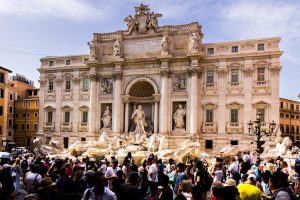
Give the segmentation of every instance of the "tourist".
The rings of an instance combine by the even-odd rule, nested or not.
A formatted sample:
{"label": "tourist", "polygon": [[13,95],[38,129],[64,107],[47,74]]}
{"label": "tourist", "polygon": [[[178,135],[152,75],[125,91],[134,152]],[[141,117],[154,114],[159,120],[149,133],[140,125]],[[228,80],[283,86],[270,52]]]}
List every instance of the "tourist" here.
{"label": "tourist", "polygon": [[21,162],[20,158],[16,158],[15,162],[12,166],[12,174],[14,173],[13,179],[14,179],[15,192],[18,194],[20,191],[20,178],[23,177],[23,171],[20,164]]}
{"label": "tourist", "polygon": [[124,159],[122,169],[125,179],[128,177],[130,165],[130,159]]}
{"label": "tourist", "polygon": [[197,160],[196,166],[195,164],[197,171],[196,169],[195,176],[195,185],[193,189],[193,195],[195,200],[204,200],[206,199],[206,195],[207,191],[210,189],[210,185],[208,190],[204,187],[206,187],[205,178],[205,174],[207,173],[203,165],[203,162],[199,160],[198,162]]}
{"label": "tourist", "polygon": [[165,169],[165,174],[169,174],[171,171],[171,166],[173,165],[174,161],[171,157],[168,161],[168,165],[167,163]]}
{"label": "tourist", "polygon": [[155,158],[149,157],[147,161],[147,165],[146,167],[148,174],[148,183],[150,188],[150,192],[154,197],[158,196],[158,167]]}
{"label": "tourist", "polygon": [[237,188],[236,187],[236,181],[233,179],[229,179],[231,178],[227,179],[225,183],[224,182],[224,187],[220,188],[219,191],[219,197],[223,200],[223,199],[230,200],[235,200],[239,199],[239,193]]}
{"label": "tourist", "polygon": [[0,192],[0,199],[15,199],[16,193],[15,194],[15,189],[13,179],[11,175],[11,165],[7,164],[5,164],[2,167],[1,171],[0,169],[0,181],[1,185]]}
{"label": "tourist", "polygon": [[186,169],[186,173],[189,177],[192,183],[193,185],[194,183],[194,174],[191,173],[192,168],[191,165],[187,165]]}
{"label": "tourist", "polygon": [[286,161],[282,161],[281,164],[281,172],[285,173],[285,174],[289,175],[288,165]]}
{"label": "tourist", "polygon": [[178,194],[182,194],[187,200],[191,200],[193,199],[192,192],[192,183],[190,179],[185,179],[184,181],[183,179],[179,186],[178,190]]}
{"label": "tourist", "polygon": [[86,190],[83,195],[82,200],[100,200],[98,199],[105,200],[117,200],[115,193],[114,193],[106,187],[107,183],[107,180],[105,176],[102,172],[96,172],[94,176],[95,184],[95,186],[91,188]]}
{"label": "tourist", "polygon": [[118,200],[119,199],[121,198],[121,193],[122,187],[125,182],[124,173],[122,170],[118,170],[120,171],[117,171],[117,178],[115,179],[113,179],[112,184],[112,190],[116,195]]}
{"label": "tourist", "polygon": [[113,159],[112,162],[112,166],[107,168],[107,170],[105,174],[105,176],[108,180],[108,186],[111,191],[112,189],[112,180],[116,178],[117,178],[117,171],[121,170],[120,166],[119,168],[118,165],[118,161],[117,159]]}
{"label": "tourist", "polygon": [[161,178],[160,183],[160,187],[161,185],[159,196],[159,200],[173,200],[173,192],[171,188],[168,183],[169,183],[169,177],[167,175],[163,175]]}
{"label": "tourist", "polygon": [[138,183],[139,177],[137,172],[130,172],[126,182],[122,187],[121,192],[120,198],[117,200],[121,199],[119,200],[140,200],[141,196],[140,191],[138,185]]}
{"label": "tourist", "polygon": [[221,200],[220,197],[220,188],[224,187],[223,186],[223,183],[219,181],[215,181],[217,182],[213,182],[212,185],[211,189],[210,198],[208,199],[213,200]]}
{"label": "tourist", "polygon": [[220,183],[223,179],[223,174],[222,165],[221,163],[217,163],[215,166],[214,172],[213,173],[214,177],[213,182],[218,181],[220,181]]}
{"label": "tourist", "polygon": [[294,199],[292,193],[288,187],[289,185],[288,178],[287,174],[286,174],[282,172],[274,172],[271,176],[269,180],[269,186],[272,192],[272,194],[271,199],[278,200],[290,200]]}
{"label": "tourist", "polygon": [[24,181],[26,189],[28,193],[37,193],[37,191],[38,187],[42,180],[42,177],[40,173],[40,165],[36,164],[32,165],[31,166],[31,171],[30,171],[25,175],[25,179]]}
{"label": "tourist", "polygon": [[239,162],[235,159],[237,158],[233,157],[231,159],[231,163],[228,169],[229,173],[229,176],[233,179],[234,179],[236,183],[239,183],[240,177],[240,167]]}
{"label": "tourist", "polygon": [[142,198],[146,197],[148,190],[149,184],[148,177],[148,173],[146,169],[145,163],[144,161],[143,165],[138,168],[138,171],[140,183],[140,190],[141,196]]}
{"label": "tourist", "polygon": [[269,180],[271,176],[271,172],[267,170],[265,171],[261,174],[262,182],[261,184],[263,188],[263,196],[270,196],[271,192],[269,186]]}
{"label": "tourist", "polygon": [[185,165],[182,163],[178,163],[177,166],[176,170],[177,174],[177,177],[175,183],[173,193],[174,191],[175,197],[178,193],[178,190],[180,185],[183,180],[189,179],[189,177],[185,172]]}
{"label": "tourist", "polygon": [[174,188],[176,179],[177,179],[176,166],[174,165],[171,166],[171,171],[167,174],[169,178],[169,182],[172,187]]}
{"label": "tourist", "polygon": [[253,174],[247,175],[249,174],[245,174],[243,178],[246,177],[247,177],[245,182],[238,185],[237,188],[240,195],[240,199],[243,200],[261,200],[262,198],[261,192],[259,188],[255,186],[256,180],[256,176]]}
{"label": "tourist", "polygon": [[25,174],[29,171],[30,162],[28,158],[28,157],[27,153],[23,158],[20,165],[21,165],[21,167],[24,175]]}

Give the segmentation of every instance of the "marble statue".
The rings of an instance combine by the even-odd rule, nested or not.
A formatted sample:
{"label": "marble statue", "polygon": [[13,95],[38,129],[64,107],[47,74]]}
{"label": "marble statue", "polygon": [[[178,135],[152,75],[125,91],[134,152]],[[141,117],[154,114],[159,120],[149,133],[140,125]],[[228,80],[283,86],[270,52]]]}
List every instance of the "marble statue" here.
{"label": "marble statue", "polygon": [[196,33],[192,33],[191,37],[190,38],[190,53],[198,53],[198,47],[200,38],[198,34]]}
{"label": "marble statue", "polygon": [[136,127],[134,133],[140,134],[144,134],[145,132],[145,128],[143,128],[147,126],[147,124],[145,120],[145,113],[142,107],[142,105],[138,105],[138,107],[133,113],[131,119],[133,119],[133,120],[136,125]]}
{"label": "marble statue", "polygon": [[101,118],[101,120],[103,124],[103,128],[111,128],[111,122],[112,116],[108,106],[107,105],[106,109],[103,114]]}
{"label": "marble statue", "polygon": [[175,128],[182,129],[184,129],[185,125],[185,123],[184,118],[186,114],[186,110],[187,109],[183,108],[182,104],[179,104],[177,109],[175,113],[173,115],[174,122],[175,124]]}
{"label": "marble statue", "polygon": [[158,28],[158,22],[157,17],[163,16],[160,14],[156,14],[153,12],[149,14],[149,18],[150,18],[148,26],[148,28],[154,30],[152,31],[156,32]]}
{"label": "marble statue", "polygon": [[186,77],[181,75],[182,76],[176,76],[175,84],[174,87],[174,91],[176,91],[185,90],[186,88]]}
{"label": "marble statue", "polygon": [[138,30],[138,22],[135,18],[130,15],[129,16],[124,19],[124,20],[127,24],[129,35],[133,33],[131,32],[137,32]]}
{"label": "marble statue", "polygon": [[113,48],[113,55],[116,56],[121,56],[121,42],[119,38],[118,37],[114,43]]}
{"label": "marble statue", "polygon": [[87,43],[89,46],[90,50],[90,54],[92,58],[95,58],[95,48],[94,41],[90,41],[92,42],[87,42]]}
{"label": "marble statue", "polygon": [[112,94],[113,86],[113,85],[112,81],[111,81],[107,79],[103,79],[103,80],[102,84],[101,89],[104,94]]}
{"label": "marble statue", "polygon": [[161,51],[161,55],[168,55],[169,48],[168,47],[168,36],[166,35],[162,37],[161,44],[160,43]]}

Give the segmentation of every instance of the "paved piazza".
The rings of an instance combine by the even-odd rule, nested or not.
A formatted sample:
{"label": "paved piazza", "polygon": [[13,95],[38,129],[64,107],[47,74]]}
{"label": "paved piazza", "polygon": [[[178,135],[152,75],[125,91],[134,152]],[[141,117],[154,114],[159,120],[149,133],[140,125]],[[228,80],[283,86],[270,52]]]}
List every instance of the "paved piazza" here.
{"label": "paved piazza", "polygon": [[77,141],[86,141],[98,139],[102,132],[106,132],[108,136],[118,136],[122,134],[148,134],[155,133],[165,136],[168,142],[168,148],[176,148],[180,142],[185,140],[191,135],[195,136],[200,143],[201,149],[208,152],[217,151],[226,145],[242,145],[252,148],[249,144],[251,139],[248,133],[247,123],[254,120],[259,111],[262,115],[263,127],[268,127],[272,119],[277,125],[279,121],[279,85],[281,65],[279,59],[283,52],[279,49],[280,38],[269,38],[213,43],[202,43],[203,34],[201,25],[196,21],[189,24],[158,26],[162,14],[151,11],[148,6],[141,5],[124,20],[129,29],[110,33],[94,33],[91,40],[88,44],[90,48],[90,54],[84,55],[45,57],[41,59],[40,71],[40,95],[39,132],[49,142],[51,138],[62,142],[66,147]]}

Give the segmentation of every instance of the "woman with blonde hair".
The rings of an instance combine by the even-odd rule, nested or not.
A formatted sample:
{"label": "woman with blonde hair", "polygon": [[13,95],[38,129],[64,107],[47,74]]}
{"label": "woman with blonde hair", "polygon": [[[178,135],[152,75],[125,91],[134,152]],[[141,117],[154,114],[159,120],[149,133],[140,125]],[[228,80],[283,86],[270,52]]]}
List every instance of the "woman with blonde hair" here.
{"label": "woman with blonde hair", "polygon": [[21,162],[20,158],[16,158],[16,159],[13,165],[12,166],[12,172],[11,172],[14,182],[15,187],[15,191],[18,195],[20,188],[20,178],[23,177],[23,171],[20,164]]}
{"label": "woman with blonde hair", "polygon": [[190,179],[187,179],[183,180],[179,186],[178,193],[178,194],[182,194],[187,200],[191,200],[193,199],[192,194],[192,183]]}

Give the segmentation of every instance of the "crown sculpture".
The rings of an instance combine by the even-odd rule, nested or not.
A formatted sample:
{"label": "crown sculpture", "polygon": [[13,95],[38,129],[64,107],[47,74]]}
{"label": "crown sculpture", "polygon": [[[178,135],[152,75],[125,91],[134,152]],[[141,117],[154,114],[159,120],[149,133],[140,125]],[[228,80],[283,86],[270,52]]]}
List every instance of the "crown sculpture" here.
{"label": "crown sculpture", "polygon": [[135,14],[134,16],[130,15],[123,20],[127,23],[128,29],[128,34],[131,35],[132,33],[141,34],[151,32],[157,32],[158,26],[159,28],[157,18],[162,16],[162,14],[151,12],[148,6],[141,3],[140,6],[135,7]]}

